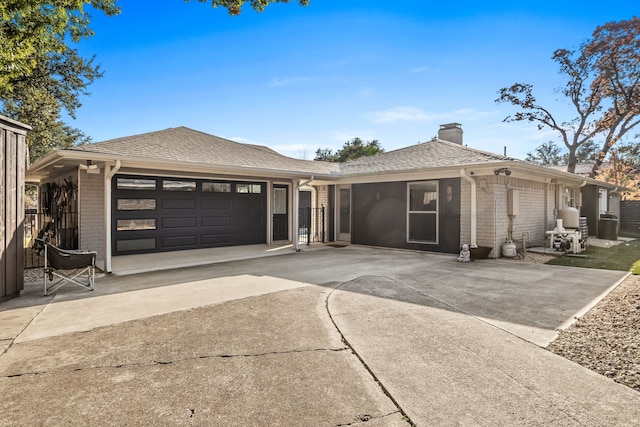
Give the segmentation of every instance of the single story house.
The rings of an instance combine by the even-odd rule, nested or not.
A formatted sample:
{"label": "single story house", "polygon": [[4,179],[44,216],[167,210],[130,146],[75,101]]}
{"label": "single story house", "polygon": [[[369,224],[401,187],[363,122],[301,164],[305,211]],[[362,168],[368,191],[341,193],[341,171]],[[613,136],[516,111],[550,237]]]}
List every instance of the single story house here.
{"label": "single story house", "polygon": [[547,230],[553,229],[559,209],[570,205],[579,209],[580,189],[589,183],[609,188],[608,184],[504,156],[474,149],[462,144],[462,128],[458,123],[441,125],[438,139],[342,164],[292,159],[265,147],[238,143],[184,127],[173,128],[55,151],[34,163],[27,171],[27,180],[40,186],[40,206],[51,219],[66,211],[77,212],[77,218],[60,231],[70,245],[96,250],[105,271],[111,272],[111,258],[132,254],[289,241],[298,246],[298,210],[302,199],[309,200],[313,208],[325,207],[324,238],[314,229],[317,240],[451,253],[458,253],[463,243],[493,248],[493,256],[500,256],[500,247],[507,237],[516,241],[527,240],[527,246],[544,244]]}

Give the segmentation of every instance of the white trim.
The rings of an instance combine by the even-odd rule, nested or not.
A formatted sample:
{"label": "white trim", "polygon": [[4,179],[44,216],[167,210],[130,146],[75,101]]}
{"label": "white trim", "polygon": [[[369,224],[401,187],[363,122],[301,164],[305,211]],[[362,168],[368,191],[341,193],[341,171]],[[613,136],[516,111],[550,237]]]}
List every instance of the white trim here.
{"label": "white trim", "polygon": [[[288,232],[288,236],[287,241],[292,242],[292,218],[291,214],[293,201],[292,200],[292,182],[282,181],[271,181],[271,197],[273,197],[274,186],[287,186],[287,205],[288,213],[287,211],[288,218],[287,222]],[[269,241],[273,243],[273,202],[270,206],[268,213],[269,217],[268,221],[271,225],[270,229],[270,237]]]}
{"label": "white trim", "polygon": [[[336,190],[334,195],[335,199],[334,224],[334,241],[339,242],[344,242],[351,243],[352,239],[353,229],[352,231],[353,200],[353,187],[349,184],[335,185]],[[341,203],[340,192],[343,189],[349,189],[349,233],[340,233],[340,227],[341,223],[340,218]],[[342,239],[340,237],[341,234],[345,235],[348,234],[348,240]]]}
{"label": "white trim", "polygon": [[270,245],[273,240],[272,232],[273,226],[272,222],[273,222],[272,208],[273,202],[273,183],[270,179],[266,184],[267,197],[266,216],[266,244]]}
{"label": "white trim", "polygon": [[467,175],[466,170],[461,168],[459,172],[461,178],[468,182],[470,185],[470,217],[470,225],[471,229],[470,244],[472,247],[477,246],[477,183],[475,179]]}
{"label": "white trim", "polygon": [[111,235],[112,229],[111,225],[112,211],[112,193],[111,195],[112,188],[111,183],[113,176],[117,173],[121,166],[121,161],[117,160],[114,166],[109,165],[109,171],[107,172],[105,164],[105,243],[105,272],[110,273],[112,272],[112,267],[111,263],[112,259],[112,240]]}
{"label": "white trim", "polygon": [[[406,183],[406,243],[420,244],[437,245],[439,244],[439,210],[440,193],[439,188],[440,180],[427,180],[425,181],[415,181]],[[411,185],[418,184],[425,184],[428,183],[435,183],[436,187],[436,211],[411,211]],[[435,215],[436,235],[435,241],[410,240],[410,217],[411,213],[418,214]]]}

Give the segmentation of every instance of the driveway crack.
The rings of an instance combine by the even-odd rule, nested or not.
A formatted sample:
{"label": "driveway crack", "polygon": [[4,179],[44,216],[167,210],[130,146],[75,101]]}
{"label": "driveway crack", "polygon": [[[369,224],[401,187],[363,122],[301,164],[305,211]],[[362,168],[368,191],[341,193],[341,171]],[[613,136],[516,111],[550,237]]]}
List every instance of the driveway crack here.
{"label": "driveway crack", "polygon": [[[376,384],[380,387],[383,392],[390,400],[398,410],[398,411],[402,416],[404,421],[406,421],[410,426],[415,427],[416,425],[405,412],[395,398],[391,394],[384,384],[382,383],[349,341],[348,341],[332,316],[329,306],[329,299],[334,292],[350,282],[344,282],[335,287],[327,296],[325,300],[325,308],[332,323],[336,330],[340,335],[342,342],[350,349],[352,353],[359,361],[365,369],[371,376]],[[360,278],[356,278],[351,281],[357,280]]]}
{"label": "driveway crack", "polygon": [[367,414],[359,414],[356,416],[354,421],[346,423],[342,423],[336,424],[336,427],[352,426],[359,425],[366,423],[370,421],[382,419],[396,414],[401,413],[398,411],[394,411],[389,413],[376,416],[371,415]]}
{"label": "driveway crack", "polygon": [[9,343],[5,349],[0,353],[0,357],[7,353],[13,346],[15,342],[18,338],[34,321],[51,302],[55,298],[55,294],[49,298],[49,300],[44,303],[42,307],[24,327],[12,338],[8,339]]}
{"label": "driveway crack", "polygon": [[75,372],[102,369],[116,369],[134,367],[156,366],[161,365],[170,365],[194,360],[213,359],[223,359],[242,358],[261,357],[273,355],[299,354],[303,353],[324,352],[338,352],[351,350],[349,347],[339,347],[337,348],[323,348],[275,351],[259,353],[202,355],[175,359],[173,360],[153,360],[150,362],[145,362],[125,364],[105,365],[98,365],[82,368],[56,369],[48,371],[41,371],[25,372],[1,376],[0,378],[14,378],[24,376],[34,376],[68,372]]}

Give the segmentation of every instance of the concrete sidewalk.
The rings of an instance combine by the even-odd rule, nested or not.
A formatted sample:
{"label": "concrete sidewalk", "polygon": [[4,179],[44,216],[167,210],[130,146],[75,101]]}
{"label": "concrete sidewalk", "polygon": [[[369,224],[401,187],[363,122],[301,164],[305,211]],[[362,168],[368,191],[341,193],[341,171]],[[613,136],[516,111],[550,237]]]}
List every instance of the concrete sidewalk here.
{"label": "concrete sidewalk", "polygon": [[402,414],[418,425],[629,425],[640,424],[640,394],[540,348],[573,315],[595,301],[624,275],[619,272],[530,265],[490,260],[463,265],[444,255],[355,247],[349,247],[126,276],[109,276],[98,279],[94,293],[71,287],[52,298],[40,297],[40,285],[28,285],[24,296],[0,305],[0,342],[6,350],[0,357],[0,387],[3,391],[0,425],[78,424],[149,425],[355,425],[387,426],[408,425]]}

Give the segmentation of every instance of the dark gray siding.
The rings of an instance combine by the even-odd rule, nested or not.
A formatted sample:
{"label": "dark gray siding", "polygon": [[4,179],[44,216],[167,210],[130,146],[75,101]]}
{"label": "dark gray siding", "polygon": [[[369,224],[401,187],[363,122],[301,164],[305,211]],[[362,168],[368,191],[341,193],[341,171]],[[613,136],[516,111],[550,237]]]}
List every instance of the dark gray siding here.
{"label": "dark gray siding", "polygon": [[[407,243],[407,182],[397,182],[353,185],[353,228],[352,241],[356,244],[452,253],[458,253],[460,245],[460,179],[439,179],[439,239],[438,244]],[[451,187],[451,200],[447,200],[447,187]]]}

